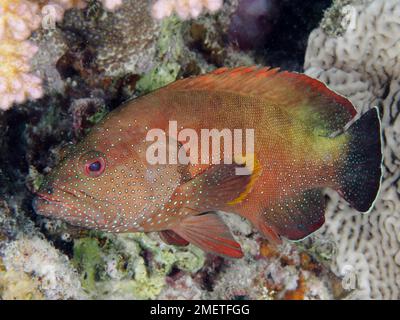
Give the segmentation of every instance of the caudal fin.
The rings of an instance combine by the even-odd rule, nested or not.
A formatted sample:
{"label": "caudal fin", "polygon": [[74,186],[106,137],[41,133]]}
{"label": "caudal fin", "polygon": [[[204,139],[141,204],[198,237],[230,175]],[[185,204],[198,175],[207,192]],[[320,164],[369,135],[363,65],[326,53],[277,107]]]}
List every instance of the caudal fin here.
{"label": "caudal fin", "polygon": [[345,133],[350,137],[348,146],[347,155],[340,173],[340,186],[339,193],[357,210],[361,212],[366,212],[370,210],[373,205],[378,193],[380,187],[382,172],[381,163],[382,165],[381,132],[379,115],[377,108],[373,108],[360,117]]}

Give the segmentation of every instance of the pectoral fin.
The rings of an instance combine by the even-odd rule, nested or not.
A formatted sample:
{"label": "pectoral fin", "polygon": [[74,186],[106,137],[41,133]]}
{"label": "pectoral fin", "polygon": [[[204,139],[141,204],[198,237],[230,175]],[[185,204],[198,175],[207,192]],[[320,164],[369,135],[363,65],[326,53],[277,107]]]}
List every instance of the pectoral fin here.
{"label": "pectoral fin", "polygon": [[182,238],[197,246],[205,251],[212,252],[219,255],[235,258],[241,258],[243,255],[240,244],[235,241],[229,229],[217,214],[213,213],[208,213],[195,216],[190,216],[182,220],[182,221],[178,226],[173,228],[173,231],[177,233]]}
{"label": "pectoral fin", "polygon": [[232,163],[234,164],[225,164],[215,165],[211,167],[206,171],[178,187],[175,191],[170,201],[171,207],[178,205],[200,212],[204,212],[220,210],[229,211],[233,205],[244,200],[251,191],[255,180],[260,175],[260,167],[256,165],[253,171],[249,171],[249,174],[239,175],[235,172],[237,168],[247,168],[246,163],[242,164]]}

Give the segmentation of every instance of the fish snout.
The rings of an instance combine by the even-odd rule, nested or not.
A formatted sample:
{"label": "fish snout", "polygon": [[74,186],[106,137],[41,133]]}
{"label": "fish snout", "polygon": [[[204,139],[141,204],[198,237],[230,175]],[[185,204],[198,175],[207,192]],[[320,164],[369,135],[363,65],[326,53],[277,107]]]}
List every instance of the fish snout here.
{"label": "fish snout", "polygon": [[32,207],[35,213],[39,215],[48,216],[52,216],[51,211],[48,210],[48,208],[49,202],[45,199],[37,195],[32,201]]}
{"label": "fish snout", "polygon": [[40,187],[36,193],[34,198],[32,201],[32,207],[35,213],[41,215],[50,217],[59,216],[60,214],[61,200],[57,191],[56,193],[56,188],[49,182],[45,181]]}
{"label": "fish snout", "polygon": [[41,215],[42,213],[40,208],[43,206],[43,198],[42,200],[39,196],[35,196],[35,197],[32,201],[32,207],[34,211],[36,214]]}

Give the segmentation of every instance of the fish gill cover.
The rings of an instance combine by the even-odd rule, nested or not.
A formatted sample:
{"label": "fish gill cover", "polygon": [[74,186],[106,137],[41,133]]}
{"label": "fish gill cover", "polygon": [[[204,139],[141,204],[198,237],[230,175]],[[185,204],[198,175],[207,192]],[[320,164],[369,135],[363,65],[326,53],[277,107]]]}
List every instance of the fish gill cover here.
{"label": "fish gill cover", "polygon": [[[400,6],[397,1],[367,0],[304,1],[286,1],[260,0],[190,1],[186,0],[60,1],[0,0],[0,109],[0,170],[0,298],[5,299],[157,299],[268,299],[399,298],[399,178],[399,106],[398,67]],[[307,219],[325,217],[325,225],[301,242],[291,242],[283,238],[303,238],[278,222],[267,224],[257,230],[243,217],[220,212],[216,215],[202,215],[199,220],[187,220],[186,227],[163,233],[113,233],[77,228],[60,220],[44,217],[34,210],[35,196],[64,159],[74,154],[74,145],[84,140],[96,124],[126,101],[151,92],[176,80],[205,74],[221,67],[230,68],[253,65],[277,67],[305,73],[326,83],[335,93],[309,78],[312,84],[307,103],[313,99],[312,92],[324,92],[340,105],[347,106],[348,119],[343,111],[331,117],[322,109],[291,108],[294,119],[305,119],[320,141],[313,146],[316,154],[328,148],[325,135],[329,132],[340,138],[340,130],[357,113],[364,116],[352,124],[342,136],[342,142],[330,146],[333,158],[341,153],[341,143],[346,139],[349,152],[346,161],[358,167],[339,166],[337,192],[330,189],[303,194],[311,205],[305,212]],[[211,177],[221,187],[208,190],[205,201],[240,203],[254,190],[262,170],[247,178],[225,179],[231,172],[229,168],[215,170]],[[366,173],[378,179],[379,132],[375,106],[379,108],[383,139],[383,178],[379,197],[375,199],[377,184],[369,187]],[[225,237],[224,244],[228,251],[215,250],[218,254],[203,251],[195,245],[209,249],[215,239],[210,231],[215,229]],[[95,175],[103,173],[103,162],[93,161],[83,170]],[[257,92],[257,86],[248,87],[233,77],[231,88]],[[242,259],[231,259],[223,256],[237,249],[236,244],[240,244]],[[372,157],[375,170],[365,171],[357,165],[368,163]],[[238,122],[246,117],[245,100],[240,105]],[[251,160],[257,169],[264,159],[256,155]],[[353,208],[365,211],[374,203],[369,214],[361,214]],[[185,104],[178,105],[177,109],[183,117]],[[218,107],[213,107],[212,118],[218,118]],[[213,87],[223,87],[226,81],[217,81]],[[205,237],[193,239],[193,230]],[[185,98],[177,96],[177,100],[195,98],[194,93]],[[292,207],[298,199],[283,203]],[[139,111],[151,110],[146,103]],[[267,241],[260,231],[270,236]]]}

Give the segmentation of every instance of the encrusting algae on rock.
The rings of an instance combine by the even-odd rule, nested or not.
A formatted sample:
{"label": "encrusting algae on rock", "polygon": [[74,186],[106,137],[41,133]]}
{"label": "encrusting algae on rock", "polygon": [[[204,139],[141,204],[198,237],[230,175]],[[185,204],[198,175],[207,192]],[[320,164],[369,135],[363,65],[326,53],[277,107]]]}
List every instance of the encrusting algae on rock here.
{"label": "encrusting algae on rock", "polygon": [[157,297],[167,285],[166,278],[175,266],[184,272],[195,273],[204,265],[204,254],[198,249],[194,247],[183,248],[179,249],[169,245],[161,244],[154,237],[138,233],[138,234],[113,235],[107,234],[93,234],[94,237],[81,238],[75,241],[73,263],[81,275],[81,279],[84,289],[93,294],[92,298],[125,299],[147,299]]}

